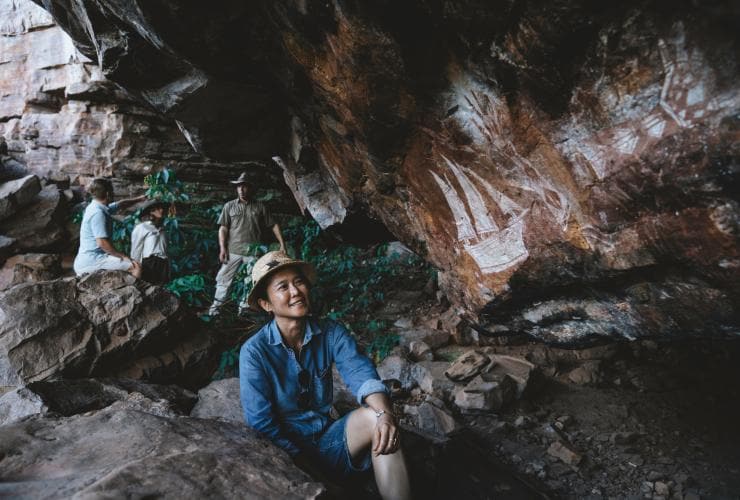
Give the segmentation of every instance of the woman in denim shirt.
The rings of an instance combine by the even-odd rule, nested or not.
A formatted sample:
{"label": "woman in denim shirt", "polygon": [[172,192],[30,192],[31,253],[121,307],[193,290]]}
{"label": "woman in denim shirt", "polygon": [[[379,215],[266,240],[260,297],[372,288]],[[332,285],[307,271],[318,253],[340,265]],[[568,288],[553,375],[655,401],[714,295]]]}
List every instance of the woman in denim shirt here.
{"label": "woman in denim shirt", "polygon": [[[358,352],[355,340],[341,324],[329,320],[319,321],[310,316],[309,286],[315,281],[315,272],[311,264],[289,258],[284,252],[271,252],[258,259],[252,273],[254,286],[247,299],[252,307],[260,307],[273,315],[273,319],[243,345],[240,354],[240,384],[241,400],[247,424],[266,436],[300,462],[315,464],[332,477],[344,479],[355,473],[373,468],[379,491],[383,498],[410,498],[407,469],[399,443],[399,429],[392,414],[392,408],[387,392],[370,360]],[[334,422],[329,415],[333,396],[332,369],[333,363],[362,406]]]}

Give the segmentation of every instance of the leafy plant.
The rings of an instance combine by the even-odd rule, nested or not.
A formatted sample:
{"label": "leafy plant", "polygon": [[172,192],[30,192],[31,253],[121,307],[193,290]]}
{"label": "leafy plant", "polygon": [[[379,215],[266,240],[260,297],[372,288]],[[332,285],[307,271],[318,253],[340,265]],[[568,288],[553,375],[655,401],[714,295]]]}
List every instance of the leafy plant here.
{"label": "leafy plant", "polygon": [[239,358],[240,346],[236,346],[223,352],[220,358],[219,365],[213,377],[214,380],[237,376],[238,372]]}
{"label": "leafy plant", "polygon": [[205,280],[203,274],[192,274],[178,277],[170,281],[166,286],[166,288],[190,305],[200,307],[208,303],[210,295],[207,290]]}
{"label": "leafy plant", "polygon": [[388,322],[384,321],[372,320],[367,323],[366,332],[373,337],[366,350],[368,356],[370,357],[378,364],[386,357],[395,346],[399,344],[400,338],[396,333],[387,333],[388,327]]}
{"label": "leafy plant", "polygon": [[364,249],[353,246],[340,244],[320,229],[316,221],[297,218],[286,224],[285,235],[294,248],[299,248],[299,257],[313,263],[317,270],[318,284],[313,288],[312,301],[318,311],[322,311],[330,318],[343,321],[368,344],[367,353],[379,363],[399,341],[397,335],[388,333],[388,323],[373,318],[373,312],[384,302],[388,286],[396,277],[416,271],[425,274],[432,274],[432,270],[423,260],[414,255],[406,257],[387,256],[387,245],[379,245],[370,249]]}
{"label": "leafy plant", "polygon": [[185,202],[190,200],[190,196],[185,191],[185,187],[183,183],[177,179],[175,173],[167,168],[165,168],[160,171],[151,174],[145,177],[144,183],[148,188],[146,192],[147,198],[159,200],[172,203],[177,202]]}

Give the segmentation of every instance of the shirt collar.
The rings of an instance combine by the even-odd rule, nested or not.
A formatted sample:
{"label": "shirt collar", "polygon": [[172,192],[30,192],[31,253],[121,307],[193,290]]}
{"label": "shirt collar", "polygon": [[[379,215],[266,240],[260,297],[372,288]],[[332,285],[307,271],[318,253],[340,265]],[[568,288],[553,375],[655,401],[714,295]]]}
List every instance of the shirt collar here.
{"label": "shirt collar", "polygon": [[109,207],[105,204],[93,198],[92,201],[92,202],[97,204],[100,208],[107,212],[108,210],[109,212]]}
{"label": "shirt collar", "polygon": [[[270,345],[278,345],[283,344],[282,337],[278,329],[275,318],[268,324],[268,341]],[[314,323],[313,318],[309,317],[306,322],[306,331],[304,337],[303,345],[308,344],[314,335],[322,333],[320,328]]]}

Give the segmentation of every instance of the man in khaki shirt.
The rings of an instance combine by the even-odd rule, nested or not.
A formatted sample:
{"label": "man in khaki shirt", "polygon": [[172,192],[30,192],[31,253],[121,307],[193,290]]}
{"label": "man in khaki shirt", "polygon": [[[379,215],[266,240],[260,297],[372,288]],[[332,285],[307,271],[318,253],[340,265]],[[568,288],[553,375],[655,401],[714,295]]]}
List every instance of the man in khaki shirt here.
{"label": "man in khaki shirt", "polygon": [[[285,245],[280,228],[264,204],[251,198],[246,172],[242,172],[238,179],[230,182],[236,186],[238,198],[225,203],[219,219],[219,259],[222,264],[216,278],[216,290],[213,303],[208,311],[210,316],[218,315],[220,306],[226,301],[233,279],[242,263],[247,265],[247,274],[244,280],[247,292],[251,284],[251,270],[258,257],[264,253],[263,245],[267,231],[271,230],[280,245],[280,250],[285,252]],[[244,313],[248,308],[245,295],[239,305],[239,314]]]}

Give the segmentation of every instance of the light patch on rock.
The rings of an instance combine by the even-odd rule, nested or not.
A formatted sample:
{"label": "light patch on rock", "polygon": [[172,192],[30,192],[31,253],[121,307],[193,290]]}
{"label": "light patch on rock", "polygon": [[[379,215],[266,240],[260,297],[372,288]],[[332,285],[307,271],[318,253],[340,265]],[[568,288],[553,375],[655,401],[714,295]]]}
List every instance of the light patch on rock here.
{"label": "light patch on rock", "polygon": [[0,426],[9,424],[20,421],[27,417],[34,415],[45,414],[48,410],[48,408],[40,397],[26,387],[21,387],[6,393],[0,397]]}
{"label": "light patch on rock", "polygon": [[411,418],[417,428],[423,431],[439,438],[443,438],[448,436],[457,430],[459,426],[453,416],[445,409],[429,402],[423,402],[419,406],[407,405],[404,408],[404,413]]}
{"label": "light patch on rock", "polygon": [[191,412],[189,416],[200,418],[214,418],[244,423],[244,416],[242,410],[240,398],[240,388],[239,379],[237,377],[214,381],[202,389],[198,393],[198,401]]}

